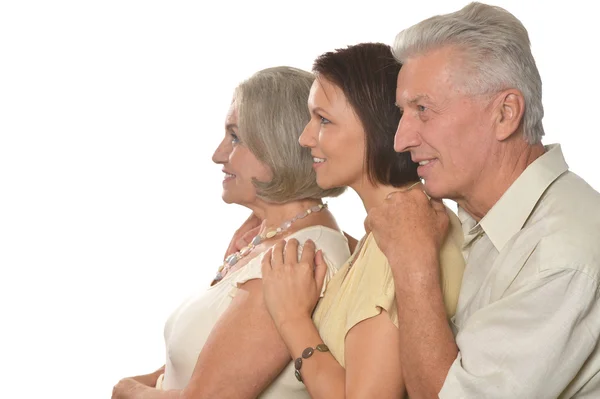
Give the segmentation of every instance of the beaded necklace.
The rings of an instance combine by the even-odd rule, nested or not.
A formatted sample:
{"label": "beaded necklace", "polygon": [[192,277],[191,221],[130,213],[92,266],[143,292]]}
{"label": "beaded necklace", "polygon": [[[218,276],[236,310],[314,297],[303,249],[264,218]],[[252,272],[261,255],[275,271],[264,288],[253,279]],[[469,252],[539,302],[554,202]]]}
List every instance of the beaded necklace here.
{"label": "beaded necklace", "polygon": [[312,213],[316,213],[327,207],[327,203],[313,206],[290,219],[284,222],[277,228],[255,236],[248,245],[237,252],[228,256],[219,268],[214,280],[213,284],[223,279],[225,275],[238,261],[252,252],[255,247],[256,247],[265,240],[272,238],[288,230],[295,221],[304,218]]}

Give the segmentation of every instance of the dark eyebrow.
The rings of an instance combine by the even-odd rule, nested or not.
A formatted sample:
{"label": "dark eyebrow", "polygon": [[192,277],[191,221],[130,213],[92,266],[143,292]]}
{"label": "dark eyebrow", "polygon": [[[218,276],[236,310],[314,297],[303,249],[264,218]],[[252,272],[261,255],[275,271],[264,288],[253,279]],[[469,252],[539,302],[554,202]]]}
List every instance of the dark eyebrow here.
{"label": "dark eyebrow", "polygon": [[312,113],[319,114],[319,113],[328,114],[327,111],[326,111],[320,107],[314,107],[316,108],[312,108],[311,111]]}

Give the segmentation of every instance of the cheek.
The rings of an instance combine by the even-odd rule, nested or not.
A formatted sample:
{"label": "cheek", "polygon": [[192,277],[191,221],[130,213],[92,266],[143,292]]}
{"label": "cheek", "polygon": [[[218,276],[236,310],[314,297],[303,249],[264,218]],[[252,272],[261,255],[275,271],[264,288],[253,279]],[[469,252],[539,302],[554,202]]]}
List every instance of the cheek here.
{"label": "cheek", "polygon": [[245,163],[241,166],[242,168],[242,172],[246,179],[244,179],[250,181],[254,178],[260,181],[268,181],[272,179],[272,174],[269,168],[265,165],[256,159],[256,158],[252,156],[247,158]]}

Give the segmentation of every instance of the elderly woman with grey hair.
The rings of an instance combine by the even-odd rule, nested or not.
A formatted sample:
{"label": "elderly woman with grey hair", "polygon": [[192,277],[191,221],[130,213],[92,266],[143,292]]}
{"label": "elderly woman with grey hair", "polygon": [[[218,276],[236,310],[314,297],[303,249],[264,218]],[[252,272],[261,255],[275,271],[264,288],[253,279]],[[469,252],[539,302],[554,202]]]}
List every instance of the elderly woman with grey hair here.
{"label": "elderly woman with grey hair", "polygon": [[[226,120],[224,137],[213,155],[213,161],[223,166],[224,177],[222,198],[225,202],[240,204],[252,210],[252,215],[239,232],[255,231],[256,235],[246,246],[228,256],[218,271],[212,285],[190,297],[172,314],[165,326],[166,364],[154,373],[121,380],[113,390],[113,398],[149,399],[154,398],[309,398],[307,391],[295,378],[290,356],[270,317],[263,300],[261,266],[262,255],[279,240],[295,238],[292,242],[304,249],[304,256],[314,256],[315,251],[322,249],[326,256],[330,278],[350,256],[348,242],[321,198],[341,194],[341,189],[322,190],[317,184],[310,150],[299,145],[298,139],[310,118],[306,105],[314,76],[307,72],[287,67],[278,67],[260,71],[237,87]],[[258,227],[250,229],[255,221],[260,221]],[[234,235],[233,243],[239,239]]]}

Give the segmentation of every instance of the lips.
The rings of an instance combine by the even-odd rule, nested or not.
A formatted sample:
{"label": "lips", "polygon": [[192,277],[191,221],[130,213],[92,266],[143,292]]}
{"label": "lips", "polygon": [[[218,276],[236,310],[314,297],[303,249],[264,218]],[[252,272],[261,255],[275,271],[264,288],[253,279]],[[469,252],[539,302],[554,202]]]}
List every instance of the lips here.
{"label": "lips", "polygon": [[236,176],[237,175],[227,172],[229,171],[223,170],[224,175],[223,183],[227,182],[234,179]]}

